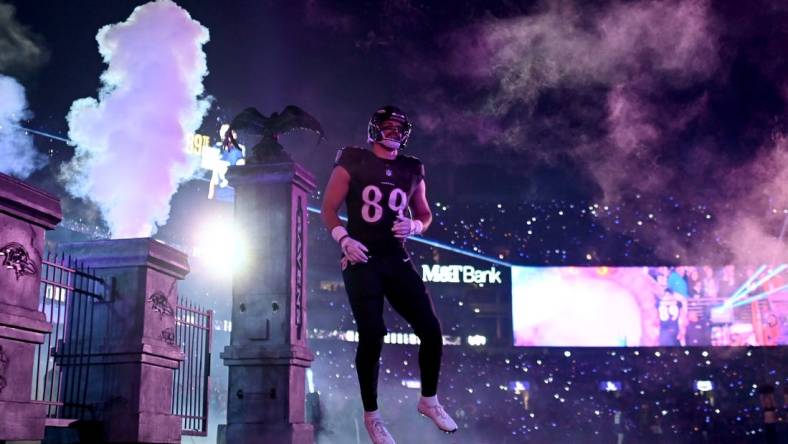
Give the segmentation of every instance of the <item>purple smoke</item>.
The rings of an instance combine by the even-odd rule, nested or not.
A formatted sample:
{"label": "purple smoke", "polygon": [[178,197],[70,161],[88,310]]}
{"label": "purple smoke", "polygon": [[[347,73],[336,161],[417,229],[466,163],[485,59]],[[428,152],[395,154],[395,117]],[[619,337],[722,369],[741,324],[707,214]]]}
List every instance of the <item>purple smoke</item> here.
{"label": "purple smoke", "polygon": [[[712,260],[752,262],[785,255],[785,243],[775,242],[788,203],[785,188],[788,160],[785,156],[785,134],[776,123],[771,140],[752,151],[758,154],[743,164],[729,161],[720,155],[722,141],[712,135],[686,140],[692,128],[715,128],[708,90],[725,87],[731,69],[731,52],[723,43],[730,35],[718,13],[704,0],[658,2],[615,3],[600,7],[575,2],[545,1],[537,10],[515,18],[491,19],[456,30],[442,38],[449,55],[430,73],[422,64],[413,69],[417,77],[439,79],[443,76],[466,83],[471,97],[481,97],[476,107],[444,106],[432,116],[420,116],[424,121],[450,121],[500,122],[490,142],[533,159],[550,162],[553,155],[567,153],[587,170],[601,189],[600,203],[613,204],[636,195],[635,210],[644,213],[671,194],[684,202],[702,202],[714,216],[715,234],[729,247],[730,258],[714,257],[716,253],[695,254]],[[638,235],[659,250],[656,257],[685,260],[689,247],[685,234],[676,228],[682,222],[680,211]],[[479,125],[458,125],[449,136],[455,139],[478,134]],[[556,113],[544,113],[544,97],[561,97]],[[694,88],[707,92],[676,101],[675,92]],[[434,109],[434,101],[430,100],[421,108]],[[427,131],[441,126],[421,125]],[[625,228],[609,224],[611,231]],[[786,116],[770,116],[778,122]],[[775,70],[763,69],[767,76]],[[581,124],[571,126],[572,118]]]}
{"label": "purple smoke", "polygon": [[74,102],[68,115],[69,137],[76,145],[75,157],[62,168],[61,175],[69,191],[77,197],[87,198],[97,203],[115,238],[149,236],[154,232],[154,224],[163,224],[169,218],[170,200],[181,182],[190,177],[197,166],[186,152],[188,138],[199,126],[209,106],[208,101],[200,98],[204,91],[202,81],[207,72],[206,57],[202,47],[209,39],[208,30],[190,17],[188,12],[169,0],[157,0],[136,8],[125,22],[104,26],[96,36],[100,52],[108,68],[102,75],[98,98],[82,98]]}

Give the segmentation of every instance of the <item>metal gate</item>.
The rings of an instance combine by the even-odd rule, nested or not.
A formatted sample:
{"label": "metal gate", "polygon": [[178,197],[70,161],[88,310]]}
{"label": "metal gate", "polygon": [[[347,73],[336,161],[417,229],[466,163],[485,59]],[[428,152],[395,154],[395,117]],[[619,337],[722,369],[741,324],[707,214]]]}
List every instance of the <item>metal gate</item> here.
{"label": "metal gate", "polygon": [[173,383],[173,401],[172,412],[182,418],[182,431],[183,435],[207,436],[208,431],[209,385],[211,346],[213,318],[213,311],[196,306],[181,298],[176,306],[176,342],[185,354],[185,358],[179,368],[175,371]]}
{"label": "metal gate", "polygon": [[[89,355],[93,333],[93,305],[104,301],[107,293],[105,282],[77,260],[69,256],[47,253],[42,263],[39,302],[39,309],[52,325],[52,332],[45,335],[44,342],[36,348],[33,370],[32,399],[47,404],[47,425],[67,425],[72,419],[91,419],[92,413],[85,402],[89,378]],[[70,371],[64,372],[61,364],[67,365]]]}
{"label": "metal gate", "polygon": [[[91,270],[72,257],[47,253],[42,263],[39,302],[39,309],[52,325],[52,332],[44,336],[44,342],[37,347],[35,354],[31,399],[47,404],[47,426],[65,426],[77,419],[92,420],[94,412],[86,402],[90,368],[90,355],[94,333],[94,305],[105,301],[110,287]],[[208,429],[209,383],[213,311],[200,308],[181,298],[176,306],[176,342],[185,354],[185,359],[174,373],[172,413],[182,418],[182,434],[187,435],[207,436]]]}

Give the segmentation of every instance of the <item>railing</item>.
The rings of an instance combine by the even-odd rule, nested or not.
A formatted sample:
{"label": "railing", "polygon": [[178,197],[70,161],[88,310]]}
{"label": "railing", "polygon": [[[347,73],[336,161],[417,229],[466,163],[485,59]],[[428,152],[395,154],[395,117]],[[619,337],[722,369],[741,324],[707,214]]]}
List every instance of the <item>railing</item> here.
{"label": "railing", "polygon": [[[36,350],[33,370],[32,399],[47,404],[47,418],[51,419],[50,424],[57,424],[56,419],[77,419],[89,416],[90,412],[85,402],[88,385],[90,368],[88,362],[93,333],[93,309],[95,304],[105,300],[107,288],[104,281],[75,259],[67,256],[48,253],[42,262],[39,304],[39,309],[52,325],[52,330]],[[69,368],[68,372],[62,371],[65,366]]]}
{"label": "railing", "polygon": [[208,430],[208,413],[210,364],[213,317],[213,311],[202,309],[181,298],[176,307],[176,342],[185,354],[185,359],[175,372],[173,382],[173,401],[172,412],[182,418],[182,435],[207,436]]}

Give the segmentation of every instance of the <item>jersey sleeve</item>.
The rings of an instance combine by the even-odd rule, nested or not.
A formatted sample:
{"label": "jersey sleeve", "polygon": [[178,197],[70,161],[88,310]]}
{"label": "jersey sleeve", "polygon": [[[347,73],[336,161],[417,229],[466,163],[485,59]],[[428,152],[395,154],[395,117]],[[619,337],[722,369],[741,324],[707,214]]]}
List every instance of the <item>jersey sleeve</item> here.
{"label": "jersey sleeve", "polygon": [[416,159],[415,158],[414,167],[414,173],[416,177],[416,183],[418,183],[425,178],[425,170],[424,165],[420,160]]}
{"label": "jersey sleeve", "polygon": [[357,150],[351,147],[346,147],[338,150],[337,154],[335,159],[334,166],[342,166],[348,173],[352,173],[356,164],[358,163],[358,159]]}
{"label": "jersey sleeve", "polygon": [[425,171],[424,166],[420,159],[412,156],[403,156],[407,163],[406,163],[408,171],[414,176],[413,178],[414,184],[418,184],[422,180],[425,178]]}

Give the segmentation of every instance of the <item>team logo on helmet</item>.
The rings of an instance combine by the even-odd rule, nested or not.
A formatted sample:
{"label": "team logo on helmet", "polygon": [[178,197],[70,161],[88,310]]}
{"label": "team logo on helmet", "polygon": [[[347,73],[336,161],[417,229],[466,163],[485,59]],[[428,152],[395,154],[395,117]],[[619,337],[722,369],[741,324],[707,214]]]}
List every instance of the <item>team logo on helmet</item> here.
{"label": "team logo on helmet", "polygon": [[396,121],[402,124],[402,130],[399,135],[399,148],[403,148],[406,144],[410,135],[412,129],[412,125],[407,117],[402,110],[395,106],[388,105],[376,110],[371,117],[368,124],[368,143],[384,141],[384,138],[381,127],[382,123],[386,121]]}

